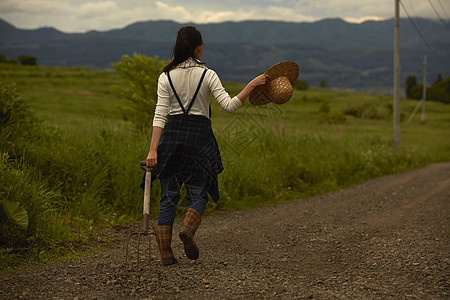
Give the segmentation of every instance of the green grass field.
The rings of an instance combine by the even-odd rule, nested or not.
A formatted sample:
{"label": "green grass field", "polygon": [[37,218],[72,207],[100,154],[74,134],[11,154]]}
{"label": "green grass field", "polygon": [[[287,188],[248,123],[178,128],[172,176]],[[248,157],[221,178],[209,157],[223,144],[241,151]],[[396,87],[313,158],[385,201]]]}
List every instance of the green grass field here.
{"label": "green grass field", "polygon": [[[116,72],[98,71],[80,68],[47,67],[43,66],[31,67],[2,65],[0,69],[0,81],[5,82],[14,82],[36,112],[36,115],[50,125],[58,127],[66,134],[77,135],[79,131],[83,133],[100,129],[114,127],[127,129],[127,124],[123,120],[119,107],[128,105],[126,100],[117,98],[115,87],[121,84]],[[363,102],[370,102],[380,106],[392,104],[392,98],[387,96],[371,95],[348,91],[337,91],[330,89],[311,89],[304,91],[297,91],[289,102],[281,106],[271,105],[260,107],[252,107],[248,102],[234,114],[225,113],[213,100],[213,125],[216,130],[224,129],[237,117],[244,119],[255,113],[261,120],[274,134],[282,133],[295,135],[307,133],[330,133],[330,130],[337,131],[341,134],[354,134],[357,139],[360,135],[375,134],[389,139],[392,135],[392,121],[349,118],[341,125],[318,124],[320,104],[327,103],[331,112],[339,112],[346,107]],[[433,150],[427,147],[442,148],[449,147],[450,109],[447,105],[435,102],[427,102],[427,122],[420,123],[420,110],[410,124],[401,124],[401,148],[409,149],[413,148]],[[402,99],[401,112],[405,120],[409,117],[418,101]],[[224,85],[231,96],[236,95],[244,85],[225,81]]]}
{"label": "green grass field", "polygon": [[[392,146],[393,133],[391,113],[385,110],[382,119],[359,118],[341,114],[347,108],[369,103],[376,109],[389,107],[392,103],[392,97],[337,90],[312,88],[305,91],[296,90],[293,97],[288,103],[278,106],[274,104],[260,107],[251,106],[248,101],[235,114],[230,114],[220,109],[216,102],[212,100],[213,126],[221,148],[225,163],[244,165],[250,170],[257,170],[268,164],[273,163],[262,159],[282,160],[286,155],[291,156],[300,161],[308,161],[319,153],[324,156],[317,159],[321,162],[325,162],[338,154],[337,149],[343,153],[352,152],[360,153],[376,149],[382,145],[395,153],[417,155],[417,162],[407,166],[390,169],[375,175],[382,175],[395,171],[399,171],[450,158],[450,107],[441,103],[427,102],[427,122],[421,123],[419,112],[409,124],[401,123],[401,147],[393,151]],[[1,80],[14,82],[35,111],[37,116],[48,125],[56,127],[66,137],[89,139],[95,139],[102,129],[118,137],[126,137],[132,135],[140,141],[139,148],[133,150],[140,155],[135,160],[145,159],[149,140],[149,135],[137,136],[129,122],[123,120],[120,107],[127,106],[127,101],[116,97],[116,89],[121,83],[115,72],[97,71],[81,68],[37,67],[10,66],[4,65],[0,73]],[[407,120],[418,101],[401,99],[401,112],[403,121]],[[231,96],[235,95],[243,88],[243,84],[225,82],[224,85]],[[270,148],[267,152],[255,153],[254,151],[272,145],[277,148],[274,154]],[[323,104],[328,107],[328,113],[319,112]],[[278,149],[280,144],[289,149],[288,155],[285,149]],[[338,123],[333,120],[335,115],[340,117]],[[320,141],[319,145],[314,145],[313,140]],[[272,165],[274,169],[279,169],[279,165]],[[356,178],[345,185],[355,183]],[[309,196],[308,190],[301,193]],[[151,115],[147,121],[151,124]],[[222,175],[227,177],[227,171]]]}
{"label": "green grass field", "polygon": [[[393,148],[392,97],[366,94],[350,91],[312,88],[304,91],[296,90],[292,99],[284,105],[253,106],[247,101],[234,115],[222,111],[216,102],[212,101],[212,123],[221,151],[225,169],[219,178],[221,197],[219,204],[208,203],[208,212],[218,209],[248,209],[342,189],[378,177],[450,159],[450,105],[427,101],[427,122],[420,122],[420,112],[406,125],[407,120],[418,101],[401,99],[401,147]],[[21,97],[29,104],[43,124],[39,137],[23,143],[14,150],[18,157],[12,168],[11,158],[4,160],[2,167],[9,172],[7,176],[18,176],[22,183],[42,191],[42,211],[51,211],[57,228],[42,227],[47,231],[56,233],[39,244],[57,248],[77,240],[90,239],[93,224],[107,226],[141,218],[142,192],[138,186],[142,173],[138,162],[146,158],[150,141],[149,132],[137,132],[131,123],[123,118],[121,108],[128,106],[127,100],[118,98],[116,88],[122,84],[116,72],[96,71],[91,69],[36,66],[31,67],[0,65],[0,85],[14,83]],[[31,219],[33,204],[22,198],[22,194],[9,186],[2,188],[0,183],[0,194],[20,203],[28,210]],[[7,241],[21,238],[12,233],[2,245],[0,255],[12,254],[11,250],[18,246]],[[152,191],[152,218],[157,218],[159,189],[157,183]],[[231,96],[236,95],[244,85],[225,81],[224,85]],[[34,259],[43,253],[36,249]],[[25,171],[36,175],[21,176]],[[11,232],[17,232],[17,227],[10,227]],[[39,237],[38,230],[31,236]],[[152,123],[152,117],[148,115],[148,122]],[[46,220],[37,214],[36,218]]]}

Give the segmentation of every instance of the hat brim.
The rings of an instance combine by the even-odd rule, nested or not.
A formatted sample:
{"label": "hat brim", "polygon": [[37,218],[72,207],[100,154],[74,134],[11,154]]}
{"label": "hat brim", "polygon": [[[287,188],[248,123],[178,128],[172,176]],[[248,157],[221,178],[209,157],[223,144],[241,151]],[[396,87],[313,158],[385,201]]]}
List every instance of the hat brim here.
{"label": "hat brim", "polygon": [[[283,76],[287,77],[293,87],[299,75],[299,66],[294,62],[285,61],[287,62],[281,62],[269,68],[264,74],[269,75],[271,81],[279,77]],[[269,95],[268,91],[269,87],[269,83],[264,84],[266,85],[259,86],[254,89],[251,93],[249,97],[249,101],[254,105],[263,105],[269,103],[273,101]]]}

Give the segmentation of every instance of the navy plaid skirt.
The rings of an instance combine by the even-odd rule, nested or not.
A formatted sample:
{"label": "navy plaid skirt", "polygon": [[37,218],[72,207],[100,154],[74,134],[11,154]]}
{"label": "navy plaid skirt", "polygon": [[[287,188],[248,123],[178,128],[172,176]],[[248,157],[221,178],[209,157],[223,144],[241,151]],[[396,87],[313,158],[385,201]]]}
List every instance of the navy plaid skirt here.
{"label": "navy plaid skirt", "polygon": [[202,178],[206,181],[208,188],[208,193],[215,202],[219,201],[218,176],[223,170],[223,166],[220,153],[217,142],[211,127],[211,121],[207,118],[201,116],[180,114],[169,116],[163,131],[158,148],[158,166],[154,174],[160,178],[169,178],[177,174],[189,174],[193,176]]}

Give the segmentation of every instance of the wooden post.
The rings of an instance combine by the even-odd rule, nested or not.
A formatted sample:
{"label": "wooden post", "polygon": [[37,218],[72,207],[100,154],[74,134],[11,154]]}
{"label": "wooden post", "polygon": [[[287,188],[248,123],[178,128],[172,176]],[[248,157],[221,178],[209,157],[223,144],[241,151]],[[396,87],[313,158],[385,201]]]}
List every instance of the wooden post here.
{"label": "wooden post", "polygon": [[394,143],[394,147],[400,147],[400,73],[399,50],[400,45],[399,40],[399,29],[400,25],[399,14],[399,0],[395,0],[395,17],[394,40],[394,88],[393,119],[393,125]]}
{"label": "wooden post", "polygon": [[424,58],[424,62],[423,81],[423,89],[422,102],[422,106],[421,121],[424,122],[426,121],[426,98],[427,82],[427,78],[426,80],[427,74],[427,55],[425,55]]}

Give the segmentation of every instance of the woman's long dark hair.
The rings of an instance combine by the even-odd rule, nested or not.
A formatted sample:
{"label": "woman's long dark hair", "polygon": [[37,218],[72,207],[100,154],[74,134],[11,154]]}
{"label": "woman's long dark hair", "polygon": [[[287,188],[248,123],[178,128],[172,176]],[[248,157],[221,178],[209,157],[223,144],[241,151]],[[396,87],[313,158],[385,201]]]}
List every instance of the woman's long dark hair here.
{"label": "woman's long dark hair", "polygon": [[191,57],[195,60],[198,61],[194,54],[196,47],[203,44],[202,37],[201,33],[193,26],[187,26],[179,29],[178,32],[176,42],[174,46],[172,55],[173,59],[168,65],[164,67],[163,72],[167,72],[175,68],[179,64]]}

